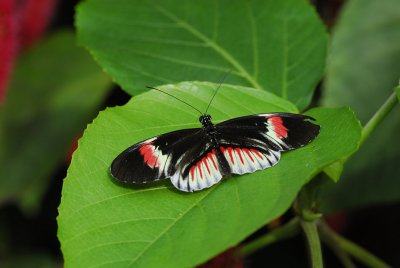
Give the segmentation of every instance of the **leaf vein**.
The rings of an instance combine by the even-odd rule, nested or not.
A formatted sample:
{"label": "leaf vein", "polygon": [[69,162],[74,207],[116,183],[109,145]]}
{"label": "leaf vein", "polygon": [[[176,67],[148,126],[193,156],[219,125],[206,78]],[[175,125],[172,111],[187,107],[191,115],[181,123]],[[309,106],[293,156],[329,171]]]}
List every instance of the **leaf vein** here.
{"label": "leaf vein", "polygon": [[149,38],[127,38],[126,41],[134,41],[150,43],[159,44],[173,45],[177,45],[193,47],[206,47],[208,46],[204,43],[197,42],[193,42],[182,40],[163,39]]}
{"label": "leaf vein", "polygon": [[144,71],[141,69],[136,68],[131,65],[124,63],[124,61],[119,61],[115,63],[121,66],[129,69],[134,72],[140,73],[142,75],[158,80],[162,82],[163,83],[173,83],[173,81],[169,79],[161,77],[162,76],[152,74],[148,72]]}
{"label": "leaf vein", "polygon": [[246,2],[247,12],[249,19],[252,37],[253,57],[253,76],[254,76],[256,80],[258,80],[259,70],[259,60],[258,45],[257,30],[257,26],[256,22],[250,2]]}
{"label": "leaf vein", "polygon": [[250,75],[244,67],[228,52],[208,37],[192,26],[185,21],[181,19],[177,16],[159,5],[153,3],[156,9],[162,14],[173,21],[179,24],[183,28],[204,42],[217,52],[221,56],[234,67],[235,67],[238,72],[254,87],[259,89],[263,89],[262,87],[254,77]]}
{"label": "leaf vein", "polygon": [[85,253],[87,253],[95,249],[96,249],[100,248],[114,245],[118,245],[132,243],[148,243],[152,241],[150,240],[126,240],[124,241],[119,241],[104,243],[98,244],[95,246],[87,248],[84,250],[80,251],[80,255],[79,253],[75,258],[76,258]]}
{"label": "leaf vein", "polygon": [[[157,59],[165,61],[172,63],[190,66],[194,67],[207,69],[219,71],[224,72],[228,72],[229,70],[228,68],[224,68],[210,65],[206,64],[198,63],[169,57],[151,53],[149,53],[142,51],[135,50],[130,52],[130,53],[143,56]],[[237,72],[233,72],[231,73],[238,76],[242,76],[242,74]]]}
{"label": "leaf vein", "polygon": [[[68,221],[70,219],[75,215],[83,210],[103,203],[111,200],[130,195],[134,195],[146,192],[159,190],[166,189],[168,188],[166,187],[157,187],[159,188],[155,188],[143,189],[134,191],[130,191],[126,193],[121,194],[106,198],[89,204],[82,207],[81,207],[70,214],[69,213],[69,217],[65,217],[64,221]],[[89,175],[92,173],[92,172],[89,174],[82,175],[82,176]]]}
{"label": "leaf vein", "polygon": [[206,197],[211,193],[213,192],[215,188],[211,188],[211,189],[206,192],[206,193],[190,206],[182,213],[169,225],[147,246],[143,249],[141,253],[136,256],[128,265],[129,267],[133,265],[136,261],[140,259],[149,248],[172,228],[178,221],[188,213]]}
{"label": "leaf vein", "polygon": [[[116,221],[111,223],[98,226],[92,229],[88,229],[83,232],[76,235],[67,240],[64,241],[64,245],[66,245],[72,241],[89,233],[95,232],[102,229],[113,226],[121,224],[131,223],[135,222],[148,221],[170,220],[174,220],[176,218],[160,217],[156,217],[152,218],[144,218],[132,219],[120,221]],[[81,251],[73,258],[76,258],[81,255],[82,251]]]}

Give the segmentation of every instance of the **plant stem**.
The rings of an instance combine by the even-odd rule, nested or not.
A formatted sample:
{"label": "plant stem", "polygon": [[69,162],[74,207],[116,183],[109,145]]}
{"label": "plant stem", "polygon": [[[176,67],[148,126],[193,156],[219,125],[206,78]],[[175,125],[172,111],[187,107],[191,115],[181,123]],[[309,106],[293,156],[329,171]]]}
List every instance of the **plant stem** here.
{"label": "plant stem", "polygon": [[306,221],[302,219],[301,218],[300,222],[305,235],[307,239],[307,242],[309,247],[311,262],[311,267],[316,268],[322,268],[323,266],[323,262],[322,255],[321,246],[317,229],[316,223],[315,219],[314,221]]}
{"label": "plant stem", "polygon": [[318,229],[321,237],[322,242],[323,242],[329,246],[333,252],[334,252],[345,268],[356,268],[349,256],[339,245],[338,240],[337,242],[336,236],[332,235],[333,230],[331,230],[329,226],[323,221],[321,221]]}
{"label": "plant stem", "polygon": [[390,266],[375,256],[371,253],[355,243],[341,236],[338,236],[339,244],[343,249],[359,261],[363,263],[368,267],[375,268],[390,268]]}
{"label": "plant stem", "polygon": [[362,130],[360,145],[362,145],[369,136],[377,127],[381,122],[387,115],[395,106],[398,101],[396,92],[393,92],[392,94],[378,110],[373,116],[366,124]]}
{"label": "plant stem", "polygon": [[365,249],[351,241],[341,236],[332,230],[327,224],[321,223],[320,228],[321,232],[330,237],[334,241],[336,242],[338,246],[350,255],[368,267],[375,268],[390,268],[390,266],[383,261],[378,258]]}
{"label": "plant stem", "polygon": [[287,239],[294,236],[300,232],[300,227],[298,219],[294,218],[286,224],[271,231],[267,234],[243,246],[238,250],[237,255],[239,257],[244,257],[249,255],[253,253],[266,246],[282,240]]}

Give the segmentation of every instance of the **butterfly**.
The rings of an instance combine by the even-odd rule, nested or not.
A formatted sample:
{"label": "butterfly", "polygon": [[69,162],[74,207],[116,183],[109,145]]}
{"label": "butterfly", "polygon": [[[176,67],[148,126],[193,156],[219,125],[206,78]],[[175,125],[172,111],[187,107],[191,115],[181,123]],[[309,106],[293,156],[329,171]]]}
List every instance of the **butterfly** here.
{"label": "butterfly", "polygon": [[231,119],[214,125],[211,120],[211,115],[206,113],[216,92],[210,102],[205,113],[203,113],[191,105],[159,89],[150,87],[173,97],[199,111],[201,115],[199,118],[202,128],[183,129],[159,135],[137,143],[128,148],[118,155],[113,161],[110,169],[112,177],[121,182],[139,184],[149,183],[169,178],[174,186],[181,191],[189,192],[198,191],[213,186],[223,178],[235,174],[241,175],[272,167],[278,163],[282,152],[292,150],[304,146],[309,143],[319,134],[320,126],[313,123],[315,119],[307,115],[288,113],[270,113],[250,115]]}

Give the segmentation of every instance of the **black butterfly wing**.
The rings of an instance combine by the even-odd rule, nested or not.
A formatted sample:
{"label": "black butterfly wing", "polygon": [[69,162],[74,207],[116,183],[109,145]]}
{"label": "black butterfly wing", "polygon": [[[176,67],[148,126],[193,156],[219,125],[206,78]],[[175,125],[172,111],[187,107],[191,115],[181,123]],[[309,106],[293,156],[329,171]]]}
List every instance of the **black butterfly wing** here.
{"label": "black butterfly wing", "polygon": [[285,151],[295,149],[304,146],[314,139],[319,134],[320,126],[312,123],[315,119],[309,116],[300,114],[284,113],[270,113],[268,114],[259,114],[235,118],[217,124],[216,127],[219,133],[228,135],[231,133],[235,133],[238,137],[249,138],[261,143],[267,144],[269,148],[272,148],[276,150]]}
{"label": "black butterfly wing", "polygon": [[220,149],[229,165],[231,173],[238,174],[249,173],[270,167],[276,164],[280,158],[280,152],[295,149],[304,146],[314,139],[319,133],[320,127],[309,120],[315,120],[308,116],[299,114],[281,113],[272,113],[268,114],[259,114],[236,118],[222,122],[216,125],[217,137],[220,147]]}
{"label": "black butterfly wing", "polygon": [[157,136],[135,144],[128,148],[116,157],[112,163],[111,168],[111,175],[118,180],[127,183],[146,183],[168,178],[175,173],[177,163],[179,158],[186,153],[188,149],[200,139],[202,135],[202,129],[197,128],[193,129],[187,129],[175,131]]}
{"label": "black butterfly wing", "polygon": [[127,183],[147,183],[167,178],[171,178],[172,184],[181,191],[191,192],[200,190],[210,187],[220,181],[224,174],[229,171],[227,164],[220,153],[213,149],[211,140],[204,129],[188,129],[176,131],[157,136],[138,143],[130,147],[124,151],[112,162],[111,169],[111,175],[118,180]]}

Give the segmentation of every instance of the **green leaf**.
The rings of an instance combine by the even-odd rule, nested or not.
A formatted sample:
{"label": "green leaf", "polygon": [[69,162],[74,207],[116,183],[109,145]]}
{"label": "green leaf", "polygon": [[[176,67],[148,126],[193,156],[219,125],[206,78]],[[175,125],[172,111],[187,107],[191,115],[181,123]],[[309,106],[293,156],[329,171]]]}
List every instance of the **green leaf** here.
{"label": "green leaf", "polygon": [[400,103],[400,86],[398,86],[395,90],[397,94],[397,96],[399,100]]}
{"label": "green leaf", "polygon": [[329,178],[336,182],[339,180],[342,173],[344,167],[343,162],[342,160],[339,160],[328,166],[324,169],[324,173],[329,176]]}
{"label": "green leaf", "polygon": [[[381,1],[367,0],[350,0],[345,6],[336,27],[333,32],[333,39],[327,75],[325,103],[328,106],[338,106],[349,105],[355,112],[358,118],[365,124],[392,93],[393,88],[398,84],[400,65],[400,2],[396,0]],[[399,114],[400,110],[398,106],[384,120],[354,156],[347,162],[340,182],[336,185],[331,184],[324,199],[323,209],[327,211],[346,209],[386,202],[400,201],[400,180],[400,166],[397,162],[400,158],[400,152],[398,144],[390,142],[395,140],[396,133],[400,133]]]}
{"label": "green leaf", "polygon": [[189,80],[218,81],[223,73],[233,70],[227,80],[231,84],[244,85],[267,90],[292,101],[301,110],[308,106],[314,89],[324,71],[327,40],[325,29],[317,14],[306,0],[286,0],[282,1],[266,0],[245,1],[241,0],[222,0],[184,1],[174,0],[162,1],[140,0],[121,0],[116,3],[106,0],[89,0],[78,6],[77,25],[80,42],[87,47],[102,66],[127,92],[133,95],[143,91],[146,85],[154,85]]}
{"label": "green leaf", "polygon": [[[300,188],[327,165],[355,151],[360,137],[360,126],[350,109],[312,109],[308,114],[316,118],[321,127],[321,133],[312,143],[300,149],[285,153],[277,166],[251,174],[229,178],[209,189],[194,193],[183,193],[175,190],[170,181],[145,187],[124,187],[115,183],[108,173],[112,161],[122,150],[135,143],[155,135],[183,128],[200,127],[197,112],[158,91],[150,91],[135,97],[123,107],[112,108],[102,112],[86,130],[73,159],[64,183],[58,221],[59,227],[58,232],[66,265],[73,267],[102,266],[169,267],[191,267],[201,263],[227,248],[236,244],[270,220],[282,214],[291,204]],[[296,112],[294,105],[265,91],[235,86],[223,85],[209,110],[215,123],[234,117],[263,112],[280,111]],[[161,88],[203,110],[217,85],[205,82],[185,82],[175,85],[166,85]]]}
{"label": "green leaf", "polygon": [[75,46],[75,35],[71,32],[65,31],[57,33],[22,56],[16,67],[14,75],[5,106],[0,108],[0,130],[1,134],[0,143],[0,203],[9,200],[15,200],[28,210],[33,209],[39,204],[42,195],[46,190],[51,174],[62,161],[67,158],[68,148],[94,115],[105,95],[110,84],[109,78],[97,67],[95,63],[84,50]]}

